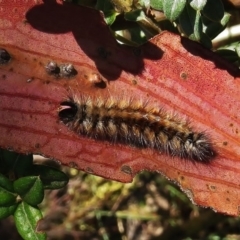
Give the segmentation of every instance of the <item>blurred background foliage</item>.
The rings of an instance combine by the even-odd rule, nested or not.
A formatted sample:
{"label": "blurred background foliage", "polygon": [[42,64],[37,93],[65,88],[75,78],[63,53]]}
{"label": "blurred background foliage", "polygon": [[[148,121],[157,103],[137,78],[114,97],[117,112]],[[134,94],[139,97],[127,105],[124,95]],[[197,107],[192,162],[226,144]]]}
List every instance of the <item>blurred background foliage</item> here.
{"label": "blurred background foliage", "polygon": [[[173,239],[190,240],[197,239],[218,240],[222,239],[231,240],[240,240],[240,218],[227,216],[219,213],[215,213],[212,209],[205,209],[194,205],[176,184],[172,183],[158,173],[148,172],[142,172],[135,177],[133,182],[126,184],[91,175],[84,172],[80,172],[75,169],[66,167],[61,168],[69,177],[69,184],[60,190],[47,190],[43,201],[39,207],[43,213],[44,219],[40,221],[38,229],[47,233],[47,239],[54,240],[76,240],[80,239],[123,240],[163,240]],[[22,239],[15,230],[14,221],[11,217],[0,221],[0,239],[7,239],[18,240]],[[39,156],[34,156],[34,164],[51,164],[60,168],[53,160],[45,159]]]}
{"label": "blurred background foliage", "polygon": [[[137,175],[132,183],[126,184],[108,180],[69,168],[63,166],[62,170],[70,177],[69,184],[60,190],[47,190],[43,201],[40,206],[43,212],[44,218],[41,222],[39,228],[47,232],[48,239],[54,240],[59,239],[69,240],[74,239],[132,240],[177,239],[185,240],[200,239],[218,240],[223,239],[240,240],[240,218],[227,216],[216,213],[210,209],[204,209],[193,205],[179,187],[166,179],[158,173],[144,172]],[[239,9],[229,1],[213,0],[144,0],[71,0],[73,4],[83,5],[102,11],[106,22],[113,35],[119,43],[134,46],[139,46],[165,29],[189,38],[220,54],[239,67],[240,45],[240,33],[239,26],[240,18]],[[11,229],[15,228],[13,218],[8,218],[0,222],[0,239],[21,239],[17,232]],[[34,162],[45,162],[36,155]],[[225,29],[221,37],[217,35]]]}
{"label": "blurred background foliage", "polygon": [[[119,43],[126,44],[132,46],[138,46],[144,43],[162,31],[167,30],[188,38],[199,43],[217,53],[239,67],[240,65],[240,45],[239,41],[240,35],[239,16],[239,12],[238,8],[240,4],[237,0],[228,1],[216,0],[212,1],[202,0],[94,0],[68,0],[75,4],[83,5],[94,8],[103,12],[105,21],[113,35]],[[227,27],[227,29],[219,38],[217,36]]]}
{"label": "blurred background foliage", "polygon": [[48,239],[56,239],[69,240],[74,239],[131,240],[152,240],[157,239],[161,240],[174,239],[188,240],[197,239],[203,239],[214,240],[227,239],[236,240],[240,239],[240,218],[227,216],[217,213],[210,209],[205,209],[193,205],[185,194],[181,191],[179,187],[166,179],[158,173],[144,172],[137,175],[132,183],[125,184],[105,179],[72,169],[64,168],[64,171],[69,175],[70,179],[69,184],[63,189],[56,191],[48,191],[44,201],[40,207],[43,211],[44,218],[39,228],[47,232]]}
{"label": "blurred background foliage", "polygon": [[184,193],[177,186],[166,179],[158,173],[143,172],[136,176],[132,183],[126,184],[108,180],[71,169],[66,169],[71,179],[67,187],[59,191],[48,192],[43,204],[45,220],[42,227],[47,233],[49,239],[98,239],[109,240],[113,239],[126,240],[181,239],[185,240],[198,239],[207,239],[211,240],[228,239],[240,239],[240,219],[235,217],[231,217],[216,213],[210,209],[204,209],[193,205]]}

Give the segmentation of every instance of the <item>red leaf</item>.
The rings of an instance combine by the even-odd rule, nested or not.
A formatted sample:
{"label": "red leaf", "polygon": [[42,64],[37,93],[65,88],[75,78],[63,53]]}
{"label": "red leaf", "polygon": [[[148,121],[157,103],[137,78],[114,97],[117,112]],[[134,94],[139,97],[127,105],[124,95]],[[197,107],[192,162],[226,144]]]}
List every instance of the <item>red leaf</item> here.
{"label": "red leaf", "polygon": [[[238,72],[214,54],[195,43],[167,32],[161,34],[137,51],[117,44],[104,23],[101,14],[92,9],[57,3],[52,0],[46,0],[37,4],[33,1],[1,1],[0,6],[0,28],[1,32],[0,47],[6,49],[12,57],[10,62],[0,66],[0,146],[24,153],[30,152],[37,153],[57,159],[63,163],[100,176],[125,182],[130,182],[136,173],[143,170],[158,171],[178,183],[194,202],[203,206],[209,206],[215,210],[234,215],[239,215],[240,177],[240,153],[238,128],[240,115],[240,101]],[[198,131],[204,131],[212,139],[217,156],[210,164],[203,164],[168,156],[151,149],[139,149],[124,145],[95,140],[77,135],[71,131],[59,120],[58,113],[60,103],[73,93],[82,96],[96,96],[105,99],[111,97],[117,99],[141,99],[151,105],[163,107],[166,112],[175,112],[181,120],[188,118],[192,127]],[[51,60],[59,64],[72,63],[78,74],[70,79],[48,74],[45,67]]]}

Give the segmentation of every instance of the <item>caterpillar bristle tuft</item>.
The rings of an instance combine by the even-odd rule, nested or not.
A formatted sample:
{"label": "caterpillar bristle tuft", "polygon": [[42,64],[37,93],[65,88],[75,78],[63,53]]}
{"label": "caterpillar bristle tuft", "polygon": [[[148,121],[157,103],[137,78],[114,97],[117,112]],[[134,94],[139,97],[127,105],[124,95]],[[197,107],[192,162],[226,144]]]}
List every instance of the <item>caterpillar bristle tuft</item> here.
{"label": "caterpillar bristle tuft", "polygon": [[176,157],[202,163],[210,163],[216,155],[209,137],[203,132],[194,132],[187,121],[181,120],[174,115],[169,114],[161,108],[155,108],[141,102],[130,99],[119,100],[112,98],[105,99],[101,98],[82,97],[75,96],[62,102],[59,111],[59,118],[68,128],[77,134],[98,140],[108,141],[114,144],[120,143],[141,148],[149,148],[157,150],[162,154],[167,154]]}

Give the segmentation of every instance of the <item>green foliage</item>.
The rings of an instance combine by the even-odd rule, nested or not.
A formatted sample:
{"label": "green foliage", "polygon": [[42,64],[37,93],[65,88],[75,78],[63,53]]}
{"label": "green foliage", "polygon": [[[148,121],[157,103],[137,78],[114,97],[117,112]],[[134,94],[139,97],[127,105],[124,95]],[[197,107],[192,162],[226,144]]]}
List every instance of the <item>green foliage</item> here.
{"label": "green foliage", "polygon": [[26,240],[43,240],[47,239],[45,233],[39,232],[37,231],[37,227],[38,221],[42,219],[42,214],[38,207],[29,205],[29,204],[23,201],[22,202],[18,204],[17,208],[14,213],[14,218],[18,231],[22,237]]}
{"label": "green foliage", "polygon": [[9,205],[13,204],[16,200],[16,194],[14,194],[14,191],[12,182],[7,178],[4,175],[0,174],[0,197],[1,195],[0,202],[0,206]]}
{"label": "green foliage", "polygon": [[[115,36],[119,41],[130,45],[132,40],[132,46],[143,44],[142,43],[155,35],[163,30],[172,30],[172,28],[165,28],[166,24],[165,25],[166,20],[171,22],[175,29],[174,31],[191,39],[199,42],[211,49],[212,45],[211,40],[219,34],[226,26],[230,17],[230,14],[226,13],[221,0],[212,1],[202,0],[152,0],[148,1],[118,0],[96,0],[96,5],[92,4],[92,7],[102,11],[105,16],[106,23],[111,26]],[[140,34],[138,39],[132,39],[131,29],[133,28],[137,29]],[[163,14],[159,20],[156,16],[156,11]],[[126,22],[132,21],[136,25],[126,26]],[[80,4],[87,5],[84,1],[79,0],[78,3]],[[120,36],[127,37],[126,41],[118,37]],[[118,32],[122,30],[122,34]],[[128,30],[128,34],[124,33]]]}
{"label": "green foliage", "polygon": [[[84,0],[72,0],[78,4],[90,6],[99,10],[104,13],[106,23],[108,24],[118,42],[136,47],[146,42],[157,34],[164,30],[172,31],[190,39],[198,42],[207,48],[215,50],[212,41],[220,33],[224,30],[229,22],[231,15],[225,11],[222,0],[211,1],[203,0],[98,0],[89,2]],[[239,66],[240,59],[235,50],[228,49],[228,51],[220,51],[219,53],[228,60],[238,65]],[[237,61],[235,58],[229,57],[229,54],[237,57]]]}
{"label": "green foliage", "polygon": [[168,19],[172,22],[178,19],[180,15],[183,11],[186,5],[186,0],[163,0],[163,11],[167,19]]}
{"label": "green foliage", "polygon": [[42,214],[38,207],[38,206],[42,201],[44,197],[44,189],[58,189],[64,187],[68,182],[68,178],[66,174],[57,169],[43,165],[38,165],[33,162],[33,155],[24,155],[0,149],[0,219],[3,219],[13,214],[17,229],[23,239],[37,239],[41,240],[46,239],[46,233],[38,232],[37,227],[38,221],[42,218]]}
{"label": "green foliage", "polygon": [[44,191],[42,182],[39,176],[29,176],[25,177],[22,177],[13,182],[14,187],[14,191],[20,196],[23,201],[31,205],[37,205],[41,203],[43,199],[44,195]]}
{"label": "green foliage", "polygon": [[56,189],[63,188],[66,184],[68,181],[68,176],[64,173],[63,172],[51,167],[43,165],[33,165],[31,169],[31,174],[35,176],[41,176],[41,180],[44,189]]}
{"label": "green foliage", "polygon": [[[236,238],[231,238],[231,234],[239,237],[240,231],[239,226],[240,218],[232,217],[215,212],[210,209],[201,208],[193,205],[187,197],[176,184],[172,183],[163,177],[158,173],[142,172],[135,176],[132,183],[122,183],[99,177],[72,169],[66,169],[69,173],[71,180],[65,189],[54,192],[47,191],[45,201],[41,206],[44,210],[45,219],[44,220],[45,231],[51,233],[51,240],[56,239],[74,239],[77,235],[79,239],[157,239],[161,240],[170,239],[218,239],[238,239]],[[61,231],[61,237],[56,233],[55,228]]]}
{"label": "green foliage", "polygon": [[216,51],[217,53],[225,58],[229,61],[235,64],[235,65],[240,66],[240,43],[239,41],[229,44],[225,45],[220,48]]}

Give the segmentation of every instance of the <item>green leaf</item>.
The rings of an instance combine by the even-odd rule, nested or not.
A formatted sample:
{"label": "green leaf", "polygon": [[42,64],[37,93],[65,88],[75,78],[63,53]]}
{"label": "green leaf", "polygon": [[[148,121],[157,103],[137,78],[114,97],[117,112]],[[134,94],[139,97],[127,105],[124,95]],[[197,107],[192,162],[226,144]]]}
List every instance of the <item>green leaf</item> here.
{"label": "green leaf", "polygon": [[208,0],[202,11],[202,14],[206,17],[212,20],[213,21],[219,22],[223,17],[224,15],[224,8],[223,4],[221,0],[217,0],[211,1],[213,0]]}
{"label": "green leaf", "polygon": [[20,154],[13,151],[9,151],[4,149],[1,149],[1,166],[0,170],[1,168],[1,173],[6,173],[6,174],[10,171],[12,171],[15,164],[15,162],[19,155]]}
{"label": "green leaf", "polygon": [[236,48],[235,49],[238,56],[239,58],[240,56],[240,43],[239,41],[236,45]]}
{"label": "green leaf", "polygon": [[19,154],[15,162],[13,169],[17,174],[19,176],[23,176],[30,168],[31,170],[31,167],[33,163],[33,155],[31,154],[27,155]]}
{"label": "green leaf", "polygon": [[185,9],[184,10],[180,16],[178,20],[179,20],[179,22],[182,32],[189,37],[189,39],[196,41],[201,42],[205,47],[210,48],[212,47],[212,43],[210,38],[203,32],[203,27],[201,15],[200,11],[195,11],[190,5],[186,5]]}
{"label": "green leaf", "polygon": [[4,166],[6,166],[6,171],[10,171],[9,170],[13,171],[19,176],[20,176],[24,175],[27,170],[30,169],[33,162],[33,158],[32,154],[27,155],[21,154],[18,153],[5,150],[1,150],[1,155],[4,162]]}
{"label": "green leaf", "polygon": [[14,190],[12,182],[7,178],[4,175],[0,174],[0,206],[7,206],[11,205],[16,202],[16,194],[14,194]]}
{"label": "green leaf", "polygon": [[110,1],[108,0],[98,0],[96,5],[96,9],[101,10],[104,14],[104,18],[106,22],[108,25],[112,25],[116,19],[116,17],[119,13],[116,12],[113,7]]}
{"label": "green leaf", "polygon": [[230,50],[235,51],[238,46],[239,42],[240,41],[235,41],[237,42],[231,42],[231,43],[220,47],[218,50],[224,50],[222,49],[226,50],[226,49]]}
{"label": "green leaf", "polygon": [[14,190],[12,182],[6,177],[4,175],[0,174],[0,188],[4,189],[4,190],[13,192]]}
{"label": "green leaf", "polygon": [[[147,40],[147,38],[144,32],[138,27],[135,27],[128,30],[122,31],[117,31],[115,32],[117,40],[125,44],[132,46],[139,46],[139,44],[142,44],[146,42]],[[125,34],[127,33],[127,38],[125,38]]]}
{"label": "green leaf", "polygon": [[104,18],[107,24],[108,25],[112,25],[115,21],[118,14],[117,12],[113,11],[108,11],[110,12],[105,12],[105,17]]}
{"label": "green leaf", "polygon": [[193,23],[192,21],[193,27],[193,34],[190,35],[189,38],[196,41],[200,41],[201,40],[202,30],[202,26],[201,15],[199,11],[196,12],[196,16],[195,18]]}
{"label": "green leaf", "polygon": [[[141,31],[141,35],[140,39],[143,38],[150,38],[154,36],[158,33],[159,33],[159,27],[152,22],[151,19],[146,16],[144,11],[139,9],[139,10],[132,11],[124,14],[124,18],[129,21],[138,22],[138,27],[140,27],[139,30]],[[133,28],[134,27],[132,27],[126,30],[130,32]],[[141,40],[139,43],[138,41],[136,42],[141,44]],[[136,31],[136,28],[135,29]]]}
{"label": "green leaf", "polygon": [[204,32],[212,39],[214,39],[219,33],[223,31],[231,16],[229,13],[225,13],[223,18],[222,18],[220,22],[215,22],[211,21],[203,16],[202,17],[205,31],[204,29]]}
{"label": "green leaf", "polygon": [[186,4],[186,0],[163,0],[163,10],[165,15],[170,21],[174,21],[175,20],[179,17],[183,10]]}
{"label": "green leaf", "polygon": [[33,207],[26,203],[27,202],[23,202],[18,205],[18,206],[14,214],[14,218],[16,225],[18,231],[22,238],[26,240],[45,240],[46,238],[46,234],[41,232],[37,232],[37,225],[39,220],[42,219],[42,214],[40,210],[36,207]]}
{"label": "green leaf", "polygon": [[[148,0],[138,0],[137,2],[136,0],[136,4],[133,0],[133,2],[137,8],[140,8],[143,9],[141,8],[150,9],[148,8],[152,5],[150,5],[150,1]],[[160,1],[162,0],[158,0]]]}
{"label": "green leaf", "polygon": [[43,184],[45,190],[46,189],[58,189],[63,187],[67,185],[68,181],[69,180],[67,175],[63,172],[59,170],[48,166],[40,165],[33,165],[31,173],[34,175],[40,176],[40,178]]}
{"label": "green leaf", "polygon": [[32,205],[36,205],[42,202],[44,195],[44,191],[42,181],[41,181],[39,176],[29,176],[27,177],[23,177],[16,180],[13,185],[14,185],[14,188],[15,192],[19,194],[22,199],[23,200],[29,204]]}
{"label": "green leaf", "polygon": [[179,21],[181,28],[185,35],[190,36],[190,35],[194,36],[195,34],[196,28],[197,30],[200,26],[197,27],[196,25],[199,25],[200,16],[199,12],[195,11],[191,6],[187,5],[186,6],[184,10],[180,16],[179,19]]}
{"label": "green leaf", "polygon": [[6,150],[1,150],[3,158],[9,162],[13,162],[14,165],[15,160],[18,156],[19,154],[15,152]]}
{"label": "green leaf", "polygon": [[207,0],[192,0],[190,1],[190,5],[194,10],[199,11],[197,10],[202,10],[206,4]]}
{"label": "green leaf", "polygon": [[8,192],[1,189],[0,192],[0,206],[8,206],[16,202],[16,199],[17,195],[13,193]]}
{"label": "green leaf", "polygon": [[200,43],[207,48],[210,49],[212,48],[212,41],[211,40],[205,33],[201,33],[201,36]]}
{"label": "green leaf", "polygon": [[106,12],[114,9],[113,8],[113,7],[110,1],[108,0],[97,0],[96,7],[94,7],[98,10],[100,10],[105,13]]}
{"label": "green leaf", "polygon": [[150,0],[150,6],[155,9],[158,10],[163,11],[163,0]]}
{"label": "green leaf", "polygon": [[234,63],[235,62],[239,60],[239,57],[237,53],[236,52],[236,51],[229,49],[220,49],[215,52],[217,53],[224,58],[230,62]]}
{"label": "green leaf", "polygon": [[4,207],[0,207],[0,219],[2,219],[6,218],[14,213],[18,205],[19,204],[13,204],[15,205]]}

